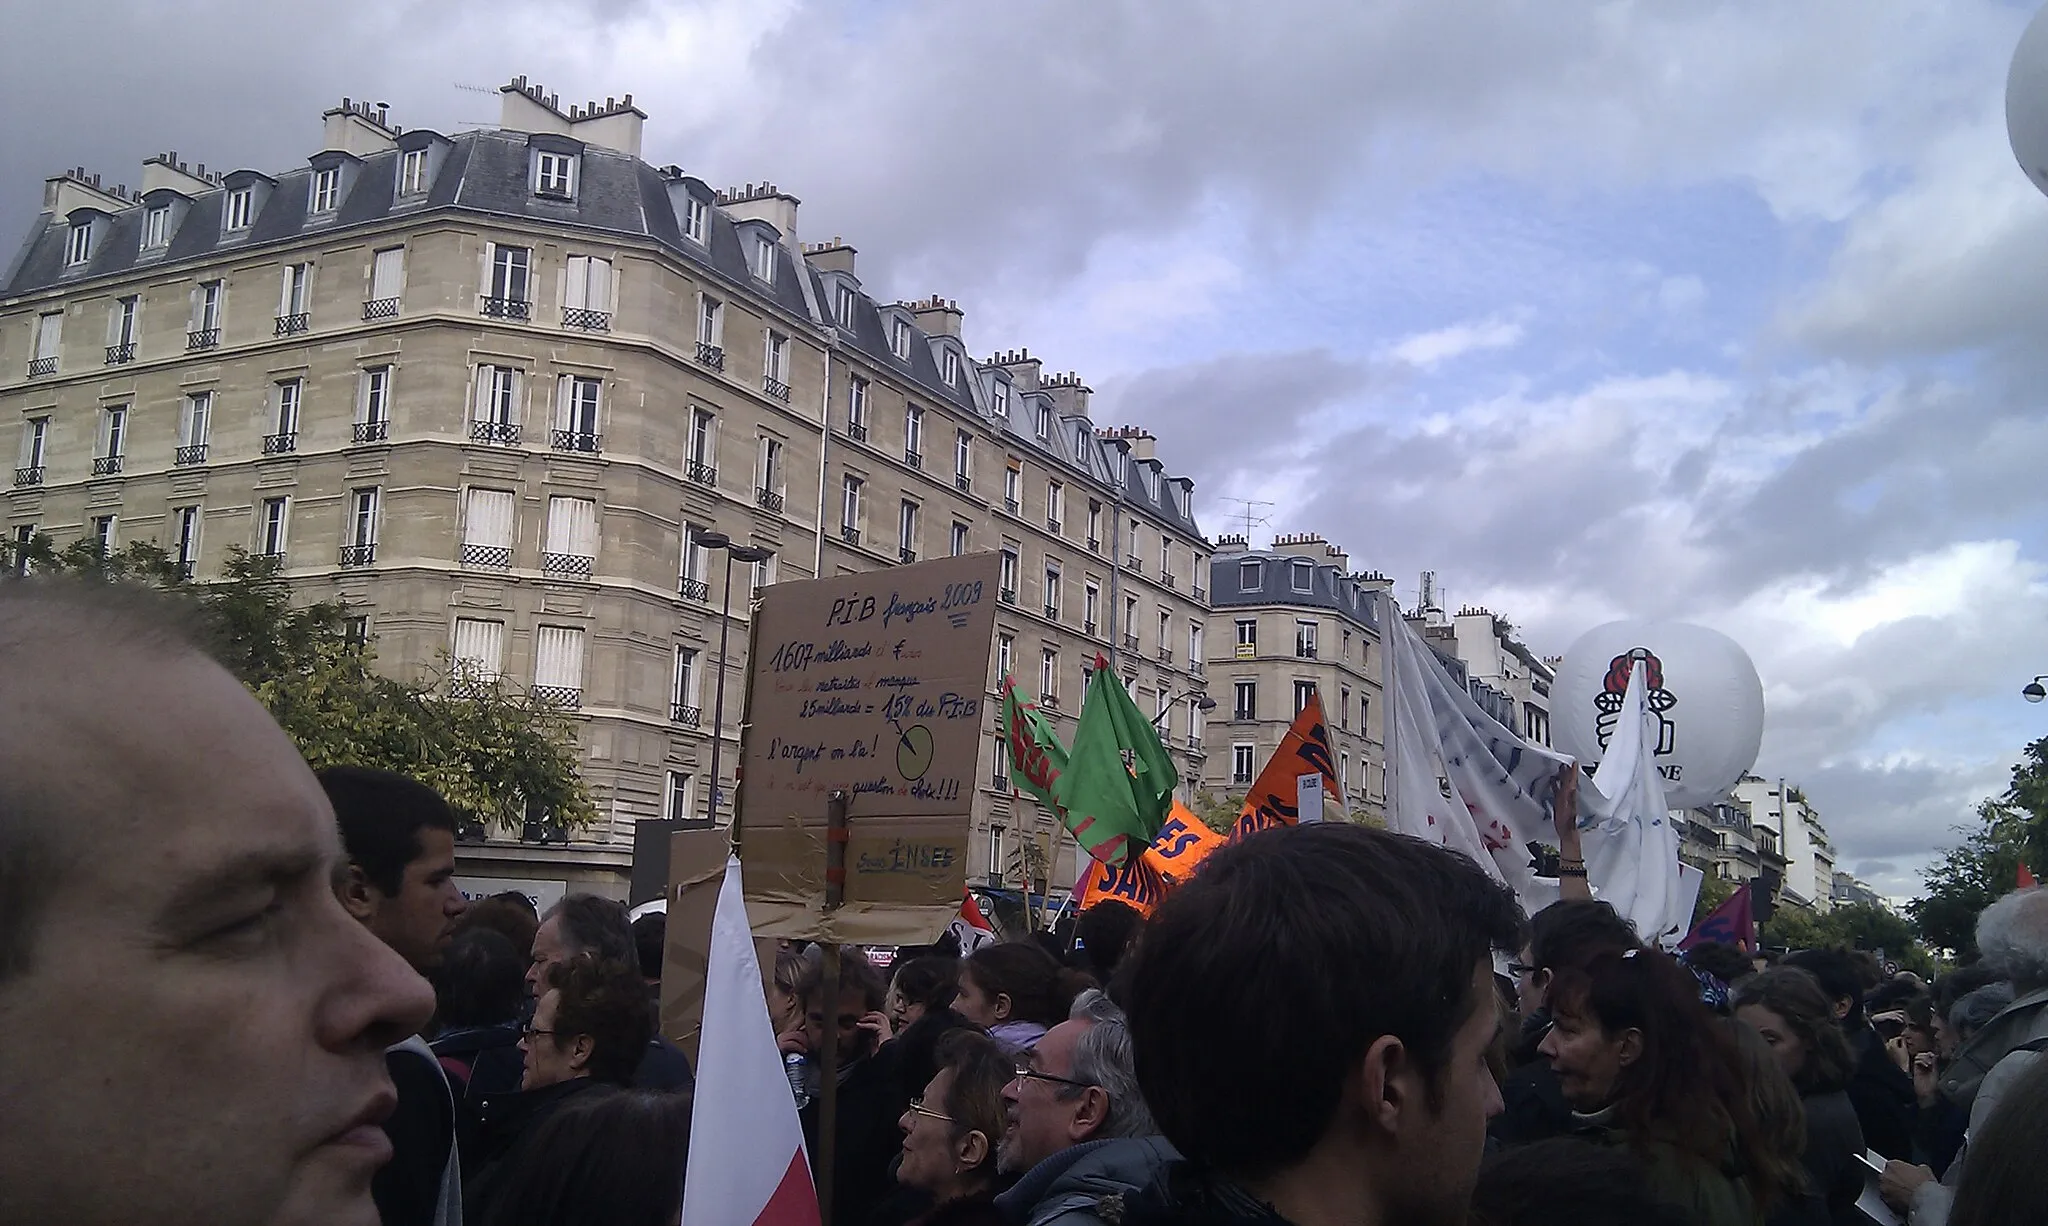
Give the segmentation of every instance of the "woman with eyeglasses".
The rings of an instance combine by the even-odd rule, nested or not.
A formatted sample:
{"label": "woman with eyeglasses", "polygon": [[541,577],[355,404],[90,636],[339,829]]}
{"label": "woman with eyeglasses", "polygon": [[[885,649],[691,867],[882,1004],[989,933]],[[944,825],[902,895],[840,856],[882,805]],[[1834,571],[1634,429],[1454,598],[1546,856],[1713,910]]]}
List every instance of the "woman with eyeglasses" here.
{"label": "woman with eyeglasses", "polygon": [[1005,1124],[1002,1088],[1014,1077],[1013,1060],[991,1039],[975,1031],[953,1030],[941,1038],[937,1050],[939,1068],[919,1097],[912,1099],[899,1122],[904,1137],[896,1182],[930,1196],[934,1209],[915,1220],[914,1226],[1001,1226],[1003,1220],[992,1201],[1008,1182],[997,1171],[996,1146]]}

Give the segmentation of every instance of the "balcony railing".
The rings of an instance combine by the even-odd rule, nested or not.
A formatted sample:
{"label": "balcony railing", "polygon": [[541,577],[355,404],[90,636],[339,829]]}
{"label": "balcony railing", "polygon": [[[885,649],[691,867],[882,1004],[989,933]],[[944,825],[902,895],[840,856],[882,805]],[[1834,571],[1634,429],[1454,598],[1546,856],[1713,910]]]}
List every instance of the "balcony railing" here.
{"label": "balcony railing", "polygon": [[355,422],[352,427],[352,442],[359,444],[386,442],[388,437],[388,422],[384,420]]}
{"label": "balcony railing", "polygon": [[281,568],[285,566],[287,557],[285,550],[281,547],[266,546],[258,550],[255,556],[261,557],[275,562]]}
{"label": "balcony railing", "polygon": [[28,378],[41,377],[55,374],[58,369],[58,357],[53,356],[33,358],[29,361],[27,370]]}
{"label": "balcony railing", "polygon": [[1243,708],[1236,708],[1233,713],[1233,722],[1251,722],[1255,721],[1255,713],[1249,709]]}
{"label": "balcony railing", "polygon": [[868,426],[864,423],[855,421],[849,423],[847,429],[848,437],[857,442],[866,442],[869,437]]}
{"label": "balcony railing", "polygon": [[180,558],[174,564],[181,579],[189,581],[194,578],[196,571],[196,558]]}
{"label": "balcony railing", "polygon": [[518,444],[521,436],[521,427],[516,423],[488,421],[472,421],[470,428],[470,438],[475,442],[509,445]]}
{"label": "balcony railing", "polygon": [[362,318],[366,321],[395,318],[399,314],[401,299],[395,296],[364,301]]}
{"label": "balcony railing", "polygon": [[768,396],[786,403],[791,399],[791,389],[790,385],[772,376],[764,375],[763,380],[763,390]]}
{"label": "balcony railing", "polygon": [[92,471],[93,476],[102,476],[117,475],[122,472],[124,458],[120,455],[109,456],[97,457],[93,460]]}
{"label": "balcony railing", "polygon": [[999,590],[999,598],[1002,603],[1016,606],[1018,595],[1017,590],[1013,587],[1006,587]]}
{"label": "balcony railing", "polygon": [[564,308],[562,315],[563,326],[592,332],[608,332],[611,327],[612,316],[610,312],[584,308]]}
{"label": "balcony railing", "polygon": [[1044,707],[1048,707],[1054,709],[1059,709],[1060,703],[1057,694],[1051,693],[1045,693],[1039,697],[1039,704]]}
{"label": "balcony railing", "polygon": [[1092,635],[1096,634],[1098,626],[1098,622],[1094,619],[1085,619],[1083,623],[1083,630],[1086,635]]}
{"label": "balcony railing", "polygon": [[1192,595],[1193,599],[1199,602],[1207,598],[1206,590],[1198,584],[1192,587]]}
{"label": "balcony railing", "polygon": [[1139,636],[1134,633],[1126,633],[1123,637],[1123,645],[1126,650],[1135,651],[1139,650],[1140,642]]}
{"label": "balcony railing", "polygon": [[558,429],[551,431],[551,446],[555,451],[595,454],[601,452],[601,434],[592,432]]}
{"label": "balcony railing", "polygon": [[134,361],[136,354],[136,344],[132,342],[110,345],[106,346],[106,365],[112,365],[124,364]]}
{"label": "balcony railing", "polygon": [[483,568],[504,570],[510,568],[512,560],[512,548],[466,543],[461,546],[460,559],[461,565]]}
{"label": "balcony railing", "polygon": [[722,371],[724,367],[724,351],[720,346],[701,340],[696,344],[696,361],[712,369]]}
{"label": "balcony railing", "polygon": [[39,486],[43,484],[45,469],[41,464],[32,466],[19,467],[14,470],[14,486],[18,488]]}
{"label": "balcony railing", "polygon": [[784,495],[773,490],[757,487],[757,506],[764,510],[778,514],[782,512],[784,505]]}
{"label": "balcony railing", "polygon": [[679,595],[684,599],[708,604],[710,592],[708,582],[685,576],[679,579]]}
{"label": "balcony railing", "polygon": [[1004,500],[1004,508],[1006,512],[1012,515],[1018,514],[1020,508],[1020,504],[1016,498],[1006,496]]}
{"label": "balcony railing", "polygon": [[905,463],[912,468],[922,469],[922,454],[917,450],[906,448],[905,455]]}
{"label": "balcony railing", "polygon": [[583,555],[551,553],[543,552],[542,557],[542,570],[544,574],[578,577],[588,577],[592,575],[594,567],[594,558]]}
{"label": "balcony railing", "polygon": [[220,342],[220,329],[215,327],[202,329],[189,330],[187,334],[187,351],[201,351],[217,347]]}
{"label": "balcony railing", "polygon": [[296,431],[284,431],[264,436],[261,446],[262,455],[280,455],[296,452]]}
{"label": "balcony railing", "polygon": [[481,304],[481,313],[487,317],[523,321],[530,320],[531,304],[528,300],[497,297],[483,297]]}
{"label": "balcony railing", "polygon": [[1188,671],[1197,677],[1206,676],[1206,667],[1205,662],[1191,657],[1188,667]]}
{"label": "balcony railing", "polygon": [[174,465],[179,466],[194,466],[204,464],[207,459],[209,443],[197,443],[179,446],[174,453]]}
{"label": "balcony railing", "polygon": [[1143,567],[1142,559],[1136,554],[1127,555],[1126,566],[1142,575]]}
{"label": "balcony railing", "polygon": [[529,696],[537,704],[561,708],[579,708],[582,704],[582,692],[580,687],[534,685],[529,688]]}
{"label": "balcony railing", "polygon": [[1169,569],[1162,567],[1160,573],[1160,580],[1169,588],[1177,588],[1177,579],[1174,573]]}
{"label": "balcony railing", "polygon": [[1296,643],[1296,657],[1304,659],[1318,659],[1318,650],[1316,645],[1307,643]]}
{"label": "balcony railing", "polygon": [[671,713],[672,722],[687,727],[695,728],[700,726],[702,717],[701,708],[677,701],[672,702]]}
{"label": "balcony railing", "polygon": [[859,546],[862,534],[859,528],[842,524],[841,531],[842,540],[848,545]]}
{"label": "balcony railing", "polygon": [[899,559],[901,563],[908,564],[916,562],[918,558],[917,550],[906,546],[899,546]]}
{"label": "balcony railing", "polygon": [[1099,538],[1091,535],[1086,542],[1086,547],[1092,551],[1099,551],[1100,543]]}
{"label": "balcony railing", "polygon": [[1047,603],[1044,607],[1044,616],[1050,620],[1058,620],[1060,613],[1060,607],[1055,603]]}
{"label": "balcony railing", "polygon": [[339,565],[343,567],[359,567],[371,565],[376,560],[376,542],[343,545],[339,551]]}
{"label": "balcony railing", "polygon": [[955,478],[956,489],[965,493],[972,493],[972,484],[970,476],[965,473],[956,473]]}
{"label": "balcony railing", "polygon": [[1188,733],[1185,738],[1186,748],[1192,752],[1199,752],[1203,750],[1203,740],[1198,734]]}
{"label": "balcony railing", "polygon": [[689,460],[685,466],[685,476],[691,482],[709,487],[717,487],[717,467],[695,460]]}
{"label": "balcony railing", "polygon": [[1161,663],[1170,664],[1174,661],[1174,653],[1171,648],[1162,646],[1157,653],[1158,658]]}
{"label": "balcony railing", "polygon": [[309,330],[309,314],[305,312],[278,315],[275,320],[274,336],[281,337],[302,334]]}

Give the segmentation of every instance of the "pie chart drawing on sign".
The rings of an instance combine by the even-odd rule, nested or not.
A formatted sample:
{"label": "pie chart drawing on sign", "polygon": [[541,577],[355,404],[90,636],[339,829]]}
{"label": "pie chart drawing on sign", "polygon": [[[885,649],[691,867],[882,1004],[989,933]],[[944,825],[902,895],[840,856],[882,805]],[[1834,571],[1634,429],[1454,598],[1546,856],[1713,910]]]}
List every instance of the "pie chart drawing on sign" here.
{"label": "pie chart drawing on sign", "polygon": [[934,739],[929,729],[922,725],[913,725],[901,733],[896,749],[896,760],[899,773],[908,781],[920,781],[933,765],[934,753]]}

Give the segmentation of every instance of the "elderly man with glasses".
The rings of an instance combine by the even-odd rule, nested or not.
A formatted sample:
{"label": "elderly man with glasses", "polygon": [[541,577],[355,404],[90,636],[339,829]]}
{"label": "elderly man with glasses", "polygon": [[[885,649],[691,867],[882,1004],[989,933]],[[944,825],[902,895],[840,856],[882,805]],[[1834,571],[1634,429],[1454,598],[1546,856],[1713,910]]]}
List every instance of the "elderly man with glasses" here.
{"label": "elderly man with glasses", "polygon": [[1119,1216],[1102,1206],[1144,1187],[1177,1153],[1158,1132],[1136,1083],[1130,1034],[1123,1014],[1102,992],[1091,990],[1078,997],[1068,1020],[1050,1029],[1035,1047],[1017,1055],[1016,1077],[1002,1090],[1006,1108],[1005,1130],[997,1152],[1001,1171],[1020,1177],[996,1202],[1007,1218],[1024,1226],[1098,1226]]}

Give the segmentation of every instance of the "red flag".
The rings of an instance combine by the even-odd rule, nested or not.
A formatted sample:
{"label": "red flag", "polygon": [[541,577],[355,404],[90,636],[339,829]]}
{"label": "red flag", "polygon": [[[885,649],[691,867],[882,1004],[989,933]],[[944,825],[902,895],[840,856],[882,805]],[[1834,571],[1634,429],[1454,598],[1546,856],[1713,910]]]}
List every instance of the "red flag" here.
{"label": "red flag", "polygon": [[2037,880],[2023,861],[2018,865],[2017,880],[2017,887],[2022,889],[2034,887],[2039,884]]}
{"label": "red flag", "polygon": [[1756,947],[1750,886],[1744,883],[1727,899],[1693,927],[1679,945],[1680,950],[1688,950],[1703,942],[1714,941],[1734,945],[1748,953],[1754,953]]}
{"label": "red flag", "polygon": [[996,942],[998,936],[971,893],[965,893],[959,913],[947,928],[956,937],[962,957],[971,954],[983,944]]}

